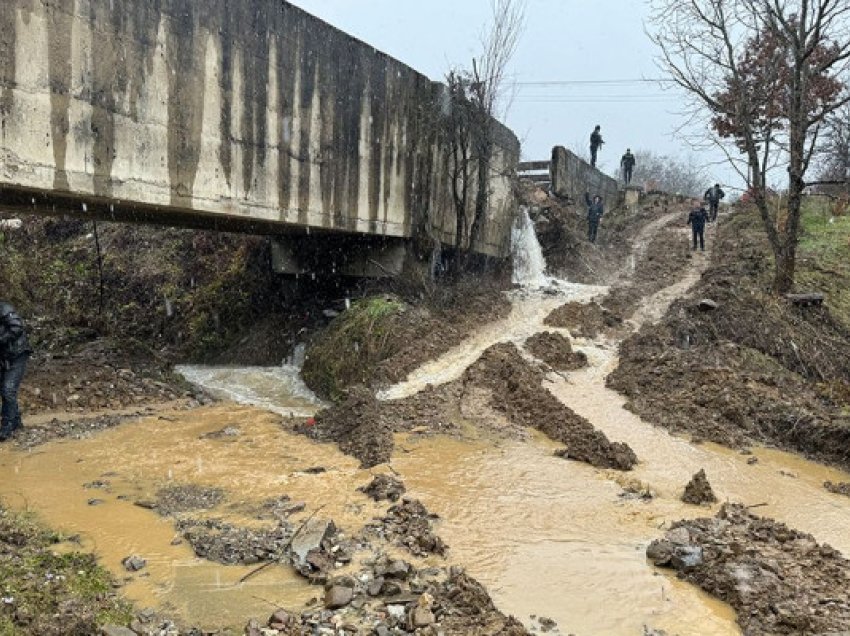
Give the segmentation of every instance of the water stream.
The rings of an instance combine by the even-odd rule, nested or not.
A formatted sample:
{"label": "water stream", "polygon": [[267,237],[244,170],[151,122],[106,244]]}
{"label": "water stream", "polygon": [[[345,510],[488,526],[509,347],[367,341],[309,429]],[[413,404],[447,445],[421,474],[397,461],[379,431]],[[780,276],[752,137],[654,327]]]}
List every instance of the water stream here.
{"label": "water stream", "polygon": [[[588,355],[590,367],[549,381],[549,390],[613,439],[629,443],[642,461],[630,474],[603,470],[553,457],[554,444],[536,434],[529,440],[473,442],[444,437],[399,436],[393,465],[412,493],[442,518],[438,531],[451,547],[449,562],[465,566],[489,588],[499,607],[527,622],[531,614],[554,617],[563,634],[641,634],[644,624],[683,636],[738,634],[731,608],[647,564],[644,547],[673,520],[715,512],[679,502],[680,491],[693,473],[704,467],[720,499],[763,505],[758,510],[811,533],[850,556],[850,504],[820,487],[824,480],[849,481],[850,475],[777,451],[754,449],[759,462],[749,466],[746,456],[711,444],[695,445],[646,423],[623,408],[623,398],[605,387],[603,378],[617,365],[616,342],[578,340],[573,345]],[[257,523],[250,508],[282,494],[307,502],[307,515],[319,506],[345,530],[355,530],[382,509],[355,490],[371,477],[334,446],[316,444],[281,428],[281,418],[313,413],[319,404],[299,380],[297,363],[274,369],[182,367],[186,377],[230,400],[203,409],[165,413],[97,434],[88,440],[54,442],[26,453],[0,448],[0,499],[15,507],[34,511],[53,527],[80,534],[84,548],[94,550],[119,579],[125,577],[119,561],[132,552],[148,558],[148,576],[134,576],[123,590],[140,604],[172,608],[189,621],[205,627],[242,626],[249,617],[265,617],[275,604],[295,609],[319,593],[285,568],[270,568],[244,585],[236,583],[249,568],[220,566],[196,559],[187,545],[172,545],[173,523],[133,504],[167,483],[196,483],[225,489],[229,500],[213,514],[238,523]],[[542,261],[534,257],[536,238],[518,226],[515,245],[527,286],[511,292],[513,310],[508,318],[482,328],[465,342],[380,395],[384,400],[410,395],[427,385],[456,379],[488,346],[501,341],[522,342],[541,328],[548,311],[569,300],[587,301],[606,289],[546,279]],[[704,262],[696,258],[692,270],[668,289],[647,300],[632,320],[635,324],[659,317],[667,304],[695,281]],[[650,489],[656,496],[650,501],[623,496],[626,485]],[[82,485],[99,478],[110,482],[109,490],[89,490]],[[205,434],[226,428],[238,433],[215,439]],[[317,466],[329,469],[317,475],[305,469]],[[88,505],[91,498],[103,499],[101,505]]]}

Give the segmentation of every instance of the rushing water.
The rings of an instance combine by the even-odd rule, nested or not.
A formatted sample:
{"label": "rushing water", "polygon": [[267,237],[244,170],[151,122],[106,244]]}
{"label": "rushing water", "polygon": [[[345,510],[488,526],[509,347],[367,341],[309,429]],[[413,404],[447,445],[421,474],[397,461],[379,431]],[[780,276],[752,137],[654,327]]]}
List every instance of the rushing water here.
{"label": "rushing water", "polygon": [[[536,434],[528,441],[469,440],[399,435],[393,465],[412,493],[442,518],[438,531],[451,547],[449,562],[464,565],[489,588],[499,607],[527,622],[531,614],[555,617],[563,634],[641,634],[645,625],[683,636],[738,634],[732,609],[651,566],[644,557],[645,546],[674,520],[715,512],[683,504],[678,497],[690,476],[703,467],[721,500],[740,501],[850,553],[850,504],[820,487],[824,480],[849,481],[850,475],[777,451],[754,449],[759,462],[749,466],[746,456],[709,444],[696,445],[650,425],[623,408],[623,398],[605,387],[604,379],[617,363],[615,342],[576,340],[573,345],[587,354],[590,367],[549,381],[551,392],[615,440],[628,442],[642,461],[632,472],[607,471],[553,457],[554,444]],[[0,497],[10,505],[38,512],[50,525],[82,536],[84,548],[95,550],[104,565],[123,578],[120,559],[134,552],[148,559],[148,576],[135,576],[124,591],[140,604],[170,607],[189,621],[210,628],[228,625],[240,628],[250,616],[263,618],[275,605],[297,610],[318,592],[285,568],[269,568],[245,584],[236,583],[250,568],[218,566],[195,558],[187,545],[172,545],[173,522],[132,504],[170,483],[193,483],[224,488],[229,500],[212,514],[240,523],[254,523],[251,507],[284,494],[307,503],[306,516],[319,508],[346,531],[357,529],[382,509],[355,490],[371,477],[333,446],[321,445],[284,431],[275,412],[294,416],[312,413],[319,403],[299,380],[297,362],[274,369],[181,367],[185,376],[222,396],[261,408],[225,402],[211,407],[148,418],[77,441],[54,442],[28,453],[0,448]],[[537,265],[523,271],[531,286],[512,292],[513,309],[509,318],[484,327],[466,341],[382,394],[385,399],[410,395],[426,385],[453,380],[489,346],[500,341],[522,342],[541,328],[548,311],[568,300],[586,301],[605,289],[540,279],[544,270]],[[702,261],[695,259],[694,269],[678,282],[647,300],[632,319],[634,325],[655,318],[696,279]],[[651,501],[623,497],[623,488],[637,485],[656,494]],[[110,491],[84,489],[83,484],[101,478],[111,481]],[[214,439],[205,434],[227,428],[237,433]],[[319,475],[305,469],[317,466],[329,469]],[[533,235],[519,233],[517,240],[528,243]],[[102,498],[102,505],[88,505],[90,498]],[[534,254],[533,244],[518,251]]]}
{"label": "rushing water", "polygon": [[514,283],[527,287],[544,287],[550,284],[550,279],[545,275],[546,263],[539,243],[536,236],[534,226],[526,206],[522,206],[512,229],[512,249],[513,271],[512,278]]}

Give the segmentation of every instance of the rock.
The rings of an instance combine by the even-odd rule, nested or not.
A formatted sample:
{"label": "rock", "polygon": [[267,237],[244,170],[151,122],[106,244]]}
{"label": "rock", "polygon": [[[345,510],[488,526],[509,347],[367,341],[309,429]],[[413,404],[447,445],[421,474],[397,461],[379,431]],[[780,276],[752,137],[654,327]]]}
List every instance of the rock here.
{"label": "rock", "polygon": [[403,560],[398,559],[390,562],[384,571],[386,577],[400,580],[404,580],[408,578],[410,572],[411,566]]}
{"label": "rock", "polygon": [[95,506],[104,504],[106,502],[102,499],[94,498],[87,500],[87,504],[90,506]]}
{"label": "rock", "polygon": [[677,546],[670,561],[671,565],[678,570],[685,570],[694,568],[700,565],[703,560],[703,552],[701,547],[697,546]]}
{"label": "rock", "polygon": [[720,306],[717,302],[713,300],[708,298],[700,299],[698,306],[703,311],[711,311],[715,310]]}
{"label": "rock", "polygon": [[279,631],[288,626],[293,622],[293,618],[289,613],[282,609],[277,609],[270,617],[268,621],[268,626]]}
{"label": "rock", "polygon": [[747,464],[750,465],[754,465],[758,463],[759,461],[757,457],[753,456],[754,457],[749,457],[747,460]]}
{"label": "rock", "polygon": [[313,519],[308,522],[292,540],[290,547],[293,555],[296,568],[302,568],[308,565],[308,555],[313,550],[319,549],[323,541],[331,537],[336,531],[334,524],[329,520]]}
{"label": "rock", "polygon": [[352,601],[354,594],[354,587],[350,580],[344,579],[340,579],[328,585],[325,592],[325,607],[329,609],[337,609],[346,606]]}
{"label": "rock", "polygon": [[101,636],[137,636],[135,632],[128,628],[123,626],[107,625],[101,628]]}
{"label": "rock", "polygon": [[681,499],[683,502],[696,505],[700,505],[708,503],[715,503],[717,499],[709,483],[704,470],[702,469],[693,476],[691,480],[686,486]]}
{"label": "rock", "polygon": [[690,533],[687,528],[679,526],[681,527],[674,528],[668,531],[665,536],[666,540],[675,545],[688,545],[690,542]]}
{"label": "rock", "polygon": [[780,469],[779,473],[783,476],[793,478],[797,478],[798,474],[793,471],[785,469]]}
{"label": "rock", "polygon": [[367,588],[367,593],[371,596],[376,596],[380,595],[384,582],[383,577],[378,577],[370,582]]}
{"label": "rock", "polygon": [[429,608],[421,606],[416,606],[411,611],[409,624],[414,629],[426,627],[436,622],[433,612]]}
{"label": "rock", "polygon": [[653,540],[647,548],[646,553],[647,558],[651,560],[656,566],[664,566],[670,563],[675,547],[671,542],[664,540]]}
{"label": "rock", "polygon": [[138,571],[146,567],[146,560],[142,558],[137,555],[131,555],[122,560],[122,564],[127,571],[134,572]]}

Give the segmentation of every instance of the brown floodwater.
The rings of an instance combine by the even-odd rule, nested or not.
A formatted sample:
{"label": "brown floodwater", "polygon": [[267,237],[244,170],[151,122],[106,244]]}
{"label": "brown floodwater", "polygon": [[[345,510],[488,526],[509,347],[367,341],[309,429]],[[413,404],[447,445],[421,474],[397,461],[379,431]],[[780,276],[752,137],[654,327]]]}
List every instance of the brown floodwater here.
{"label": "brown floodwater", "polygon": [[[739,634],[731,608],[646,562],[645,547],[680,518],[715,514],[717,508],[686,506],[678,498],[692,474],[704,468],[719,499],[757,505],[759,513],[779,519],[850,555],[850,500],[823,490],[822,481],[850,481],[850,475],[780,451],[753,448],[758,464],[748,465],[748,456],[711,444],[694,444],[648,424],[623,408],[623,398],[605,387],[604,378],[617,363],[616,342],[576,340],[573,345],[586,353],[591,365],[585,370],[551,378],[548,387],[556,396],[614,440],[628,442],[641,461],[631,473],[598,469],[552,456],[556,445],[534,433],[525,440],[461,439],[399,435],[392,465],[413,495],[442,517],[437,530],[450,546],[448,563],[463,565],[487,586],[499,608],[530,624],[532,615],[555,618],[562,634],[642,634],[644,625],[682,636]],[[0,499],[14,507],[34,512],[50,525],[74,536],[119,578],[129,577],[124,592],[141,606],[166,608],[202,627],[243,626],[250,617],[264,618],[276,605],[296,609],[319,592],[285,567],[268,568],[242,585],[237,581],[253,568],[215,565],[196,558],[187,544],[173,545],[174,522],[131,502],[153,497],[158,488],[171,484],[198,484],[225,489],[228,500],[208,514],[238,523],[256,523],[249,509],[282,494],[307,503],[305,516],[317,511],[350,533],[384,510],[356,490],[372,477],[338,449],[286,432],[277,413],[309,414],[318,404],[293,377],[279,383],[280,370],[186,368],[184,372],[223,395],[264,408],[226,402],[192,411],[163,412],[81,440],[52,442],[29,452],[0,448]],[[603,289],[564,284],[554,291],[526,290],[515,293],[511,317],[486,327],[441,358],[425,365],[382,397],[409,396],[428,384],[454,380],[487,347],[499,341],[521,342],[540,329],[548,311],[567,300],[588,299]],[[681,280],[645,301],[631,320],[635,325],[658,317],[673,298],[687,290],[706,263],[700,255]],[[127,575],[119,562],[132,553],[149,560],[143,574]],[[650,501],[623,497],[625,486],[653,491]],[[212,439],[204,435],[228,427],[240,429],[238,435]],[[84,483],[107,478],[110,491],[86,489]],[[316,475],[305,470],[319,465],[329,470]],[[91,498],[104,499],[103,505],[88,505]]]}

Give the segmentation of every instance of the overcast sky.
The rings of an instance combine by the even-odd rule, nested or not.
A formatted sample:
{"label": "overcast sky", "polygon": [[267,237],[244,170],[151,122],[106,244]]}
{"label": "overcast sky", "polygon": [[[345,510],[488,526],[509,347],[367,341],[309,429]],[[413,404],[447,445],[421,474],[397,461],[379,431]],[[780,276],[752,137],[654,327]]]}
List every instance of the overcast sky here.
{"label": "overcast sky", "polygon": [[[681,122],[679,96],[655,83],[637,81],[662,77],[654,62],[655,50],[644,31],[648,10],[645,0],[527,0],[527,25],[510,69],[510,76],[517,82],[516,94],[505,121],[523,142],[523,157],[528,160],[548,159],[553,145],[562,145],[585,154],[593,125],[600,124],[605,142],[598,164],[605,172],[614,173],[627,146],[681,157],[694,152],[673,134]],[[471,58],[480,51],[481,37],[491,19],[490,0],[289,0],[296,5],[385,52],[434,79],[441,80],[449,68],[460,65],[469,66]],[[708,174],[724,182],[739,183],[727,167],[713,167]],[[696,155],[698,162],[709,164],[723,157],[705,153]],[[535,85],[527,82],[563,82],[559,84]]]}

